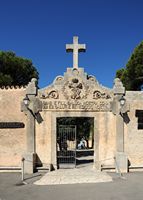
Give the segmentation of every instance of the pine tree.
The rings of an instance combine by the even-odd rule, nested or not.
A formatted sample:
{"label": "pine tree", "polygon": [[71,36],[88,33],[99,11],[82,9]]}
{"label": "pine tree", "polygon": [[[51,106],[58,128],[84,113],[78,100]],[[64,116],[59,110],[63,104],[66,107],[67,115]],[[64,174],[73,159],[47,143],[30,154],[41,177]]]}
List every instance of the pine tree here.
{"label": "pine tree", "polygon": [[127,64],[126,63],[126,67],[121,69],[116,72],[116,77],[121,79],[121,82],[122,80],[124,87],[125,85],[126,90],[141,90],[141,88],[143,84],[143,40],[134,50]]}
{"label": "pine tree", "polygon": [[31,81],[32,78],[39,78],[39,75],[36,69],[33,65],[31,60],[16,56],[17,55],[13,52],[9,51],[8,52],[0,51],[0,86],[9,86],[13,85],[14,86],[19,85],[17,86],[27,85],[29,81]]}

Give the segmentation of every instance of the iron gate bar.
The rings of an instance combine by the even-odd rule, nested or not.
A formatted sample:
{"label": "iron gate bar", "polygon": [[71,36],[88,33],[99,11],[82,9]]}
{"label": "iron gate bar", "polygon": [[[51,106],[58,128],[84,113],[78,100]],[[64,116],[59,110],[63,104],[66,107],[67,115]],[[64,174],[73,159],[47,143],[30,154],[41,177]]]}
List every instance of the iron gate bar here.
{"label": "iron gate bar", "polygon": [[[59,147],[59,152],[57,146],[57,157],[58,165],[69,164],[74,163],[75,168],[76,166],[76,142],[77,144],[76,137],[76,125],[60,125],[58,126],[57,139],[57,143]],[[69,141],[69,144],[67,144],[67,141]]]}

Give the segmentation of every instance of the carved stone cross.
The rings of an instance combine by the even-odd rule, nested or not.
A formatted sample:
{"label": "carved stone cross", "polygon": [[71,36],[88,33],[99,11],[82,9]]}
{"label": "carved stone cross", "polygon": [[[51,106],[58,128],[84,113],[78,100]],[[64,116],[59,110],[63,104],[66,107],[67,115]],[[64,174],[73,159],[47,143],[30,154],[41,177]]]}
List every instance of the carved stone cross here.
{"label": "carved stone cross", "polygon": [[78,38],[79,37],[75,36],[73,38],[73,44],[66,44],[66,51],[69,52],[73,52],[73,68],[78,68],[78,52],[85,52],[86,48],[86,45],[84,44],[79,44],[78,42]]}

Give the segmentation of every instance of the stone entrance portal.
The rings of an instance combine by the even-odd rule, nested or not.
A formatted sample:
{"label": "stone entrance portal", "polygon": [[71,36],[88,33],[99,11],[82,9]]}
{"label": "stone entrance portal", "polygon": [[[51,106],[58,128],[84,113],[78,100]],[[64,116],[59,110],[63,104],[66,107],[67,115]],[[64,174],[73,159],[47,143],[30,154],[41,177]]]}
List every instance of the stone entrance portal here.
{"label": "stone entrance portal", "polygon": [[[28,159],[26,168],[29,172],[28,166],[30,162],[31,172],[37,163],[36,159],[38,158],[43,167],[49,166],[50,170],[52,168],[56,169],[63,165],[67,167],[71,165],[77,166],[86,160],[81,157],[88,157],[87,155],[94,152],[93,161],[93,167],[99,170],[107,166],[111,168],[115,167],[115,157],[120,169],[127,170],[127,157],[124,151],[124,118],[128,110],[128,103],[121,107],[120,101],[125,95],[125,90],[120,80],[119,79],[115,79],[114,89],[107,88],[99,84],[95,77],[86,73],[83,68],[78,66],[78,52],[85,51],[85,45],[78,44],[78,37],[74,37],[73,43],[66,46],[68,52],[73,52],[73,67],[67,69],[63,76],[57,76],[51,85],[38,90],[34,82],[30,82],[26,90],[26,95],[29,100],[29,104],[21,108],[27,116],[27,142],[28,146],[25,160]],[[84,121],[92,121],[89,128],[93,130],[86,130],[88,126],[84,126]],[[66,123],[67,120],[71,121],[73,119],[76,123]],[[28,161],[30,156],[31,162]],[[90,136],[90,131],[92,132],[91,137]],[[34,154],[37,158],[33,156]]]}
{"label": "stone entrance portal", "polygon": [[79,167],[80,165],[84,165],[88,164],[92,162],[93,164],[94,154],[94,118],[88,117],[60,117],[62,118],[57,118],[57,162],[58,168],[70,168]]}
{"label": "stone entrance portal", "polygon": [[[77,134],[80,134],[79,128],[77,128],[77,124],[59,124],[62,125],[76,125],[76,137],[72,139],[67,137],[65,141],[70,144],[71,143],[73,147],[70,147],[70,153],[72,150],[72,155],[74,162],[76,165],[82,163],[82,159],[77,159],[78,155],[82,157],[81,154],[80,143],[82,143],[82,139],[86,140],[88,153],[95,152],[93,157],[94,162],[93,166],[99,170],[101,165],[99,159],[105,160],[106,157],[114,157],[114,148],[115,142],[113,138],[112,140],[112,135],[115,129],[115,126],[111,126],[113,123],[114,118],[113,114],[111,110],[111,103],[114,97],[114,93],[111,89],[104,87],[98,83],[95,77],[84,72],[83,68],[78,67],[78,52],[85,50],[85,45],[78,44],[78,38],[74,36],[74,45],[67,45],[66,48],[68,52],[73,51],[74,54],[73,59],[73,67],[67,69],[63,76],[57,76],[54,81],[51,85],[38,91],[38,95],[42,103],[42,113],[43,123],[38,127],[42,131],[47,132],[47,136],[49,137],[49,148],[50,146],[48,161],[51,166],[56,170],[59,166],[60,155],[62,156],[61,161],[64,157],[69,155],[62,152],[58,152],[57,149],[65,149],[58,144],[57,140],[62,140],[61,143],[64,144],[64,139],[58,138],[57,131],[61,129],[61,135],[65,131],[64,128],[57,129],[57,123],[60,121],[58,120],[63,118],[67,120],[67,118],[82,119],[80,118],[92,119],[94,126],[92,127],[94,135],[94,139],[92,133],[92,139],[88,141],[84,134],[83,137]],[[111,145],[111,149],[107,147]],[[100,158],[98,157],[100,152]],[[57,155],[58,157],[58,163],[57,160]],[[75,150],[73,153],[73,148]],[[71,129],[69,126],[69,130]]]}

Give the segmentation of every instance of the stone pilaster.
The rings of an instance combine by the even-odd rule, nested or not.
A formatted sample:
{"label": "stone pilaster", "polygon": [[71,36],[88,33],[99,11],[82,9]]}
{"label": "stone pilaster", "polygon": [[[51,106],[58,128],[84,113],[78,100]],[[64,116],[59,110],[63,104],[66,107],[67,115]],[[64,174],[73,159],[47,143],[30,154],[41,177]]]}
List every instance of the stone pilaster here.
{"label": "stone pilaster", "polygon": [[123,111],[124,109],[124,113],[127,112],[125,109],[121,108],[120,103],[119,101],[122,96],[125,96],[125,88],[123,86],[119,78],[115,79],[113,91],[114,91],[114,99],[112,105],[112,111],[116,116],[116,146],[115,163],[116,171],[122,173],[127,173],[128,171],[128,159],[126,153],[124,151],[124,122],[122,110]]}
{"label": "stone pilaster", "polygon": [[26,90],[26,96],[27,96],[29,100],[29,104],[26,106],[22,101],[22,111],[24,111],[27,117],[27,122],[26,127],[27,127],[26,131],[27,145],[27,150],[23,156],[24,158],[24,173],[28,174],[32,174],[34,172],[36,161],[35,143],[35,118],[33,110],[32,110],[30,105],[33,105],[33,103],[35,100],[37,93],[37,83],[36,85],[37,80],[33,78],[29,84]]}

